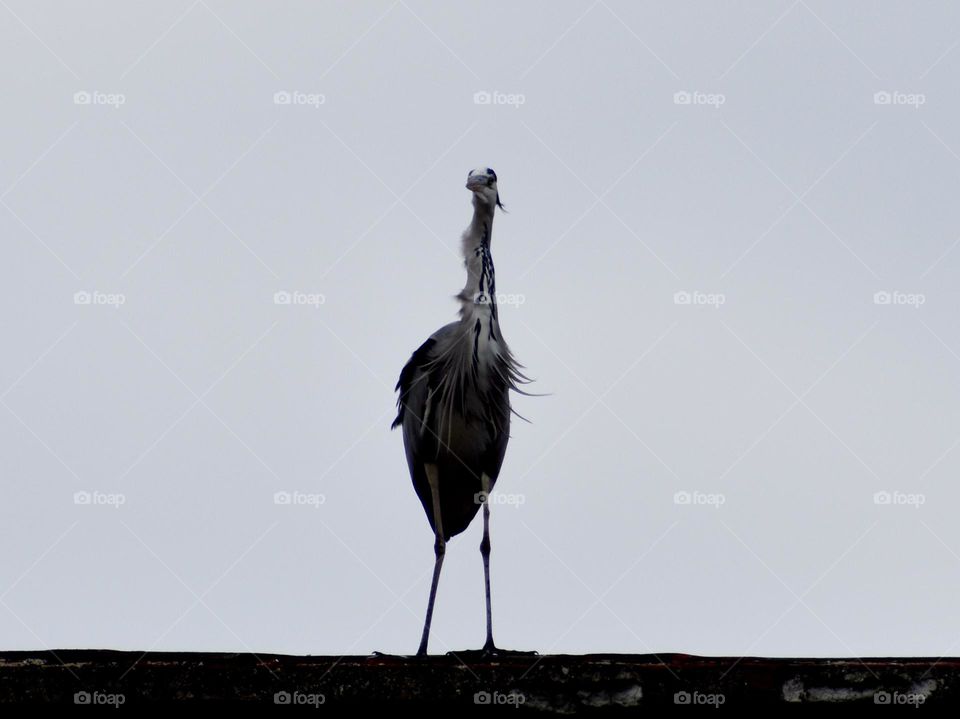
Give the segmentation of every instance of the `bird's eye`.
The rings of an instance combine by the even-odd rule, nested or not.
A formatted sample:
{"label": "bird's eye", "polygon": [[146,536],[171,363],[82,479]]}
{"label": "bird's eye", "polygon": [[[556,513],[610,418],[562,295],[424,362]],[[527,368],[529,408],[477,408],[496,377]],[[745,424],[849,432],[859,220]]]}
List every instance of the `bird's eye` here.
{"label": "bird's eye", "polygon": [[494,180],[496,180],[496,174],[491,168],[487,168],[486,171],[487,175],[491,177]]}

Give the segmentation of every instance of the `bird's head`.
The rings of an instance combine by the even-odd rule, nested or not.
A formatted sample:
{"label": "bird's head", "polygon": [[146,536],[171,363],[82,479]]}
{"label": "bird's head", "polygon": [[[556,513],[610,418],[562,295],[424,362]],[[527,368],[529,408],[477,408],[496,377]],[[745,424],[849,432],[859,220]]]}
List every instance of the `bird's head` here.
{"label": "bird's head", "polygon": [[466,188],[473,192],[476,201],[481,203],[491,208],[495,205],[500,208],[504,209],[499,197],[497,185],[497,176],[493,169],[489,168],[477,168],[469,171],[466,183]]}

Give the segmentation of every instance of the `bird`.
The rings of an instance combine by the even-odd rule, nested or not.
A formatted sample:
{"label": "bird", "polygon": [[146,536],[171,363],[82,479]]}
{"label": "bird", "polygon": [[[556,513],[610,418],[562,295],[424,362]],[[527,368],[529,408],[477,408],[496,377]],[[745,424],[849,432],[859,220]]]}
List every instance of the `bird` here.
{"label": "bird", "polygon": [[498,478],[508,444],[511,414],[510,391],[524,393],[519,386],[529,382],[504,340],[499,323],[491,239],[495,211],[505,209],[500,200],[496,173],[488,167],[469,171],[465,187],[472,193],[473,216],[460,241],[467,278],[464,287],[456,296],[460,303],[459,319],[438,329],[414,352],[402,370],[396,387],[398,412],[391,428],[401,427],[408,468],[415,489],[434,534],[434,568],[418,656],[426,656],[433,613],[447,541],[466,529],[482,506],[483,514],[483,536],[480,547],[483,564],[486,612],[486,636],[482,654],[499,653],[493,638],[490,582],[490,493]]}

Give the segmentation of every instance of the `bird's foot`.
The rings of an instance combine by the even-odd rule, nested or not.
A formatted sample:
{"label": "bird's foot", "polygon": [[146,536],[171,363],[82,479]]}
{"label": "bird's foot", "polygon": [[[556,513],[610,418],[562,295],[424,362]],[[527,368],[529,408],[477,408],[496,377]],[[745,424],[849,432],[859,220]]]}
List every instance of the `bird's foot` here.
{"label": "bird's foot", "polygon": [[539,656],[538,652],[534,650],[527,651],[503,649],[498,647],[494,644],[492,639],[488,639],[481,651],[482,654],[488,656]]}
{"label": "bird's foot", "polygon": [[492,650],[484,650],[487,656],[508,657],[539,656],[539,652],[535,650],[517,650],[509,649],[495,648]]}
{"label": "bird's foot", "polygon": [[499,655],[501,651],[493,642],[492,638],[488,638],[483,647],[481,651],[484,656],[494,656]]}
{"label": "bird's foot", "polygon": [[414,657],[420,659],[428,657],[427,648],[427,637],[425,636],[422,640]]}
{"label": "bird's foot", "polygon": [[532,656],[539,656],[538,651],[526,651],[503,649],[498,647],[491,643],[486,643],[482,649],[476,650],[468,650],[456,652],[452,651],[447,653],[448,656],[454,656],[461,659],[482,660],[497,658],[502,658]]}
{"label": "bird's foot", "polygon": [[367,655],[367,659],[376,660],[406,660],[414,657],[414,655],[383,652],[378,650],[374,650]]}

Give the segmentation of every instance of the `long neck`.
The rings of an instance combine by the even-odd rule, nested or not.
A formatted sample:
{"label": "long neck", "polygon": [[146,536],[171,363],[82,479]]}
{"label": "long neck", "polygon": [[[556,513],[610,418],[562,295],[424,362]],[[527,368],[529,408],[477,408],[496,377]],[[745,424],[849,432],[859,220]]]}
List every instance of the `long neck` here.
{"label": "long neck", "polygon": [[474,212],[472,220],[462,237],[462,249],[467,276],[465,285],[458,297],[461,302],[461,317],[464,322],[472,321],[477,318],[497,320],[495,276],[493,260],[490,248],[494,213],[494,207],[474,197]]}

